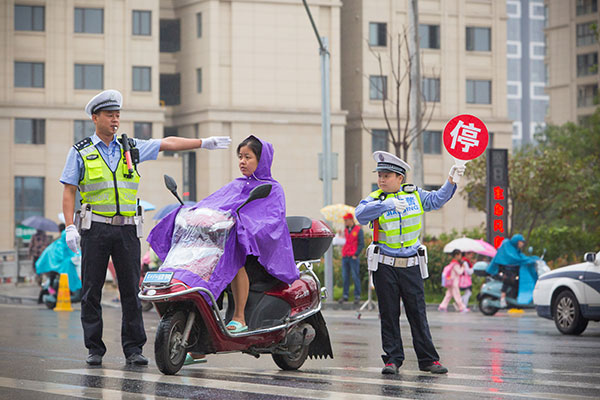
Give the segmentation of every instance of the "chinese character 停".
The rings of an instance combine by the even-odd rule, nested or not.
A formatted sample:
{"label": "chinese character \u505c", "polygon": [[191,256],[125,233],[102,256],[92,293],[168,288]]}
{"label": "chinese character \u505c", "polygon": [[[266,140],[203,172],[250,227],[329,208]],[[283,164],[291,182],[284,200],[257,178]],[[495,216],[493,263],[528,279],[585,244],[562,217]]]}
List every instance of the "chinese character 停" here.
{"label": "chinese character \u505c", "polygon": [[451,147],[453,150],[456,146],[457,141],[458,142],[463,145],[462,152],[469,152],[471,146],[479,146],[479,141],[477,137],[481,130],[481,129],[475,127],[473,123],[468,124],[470,125],[465,125],[463,121],[459,120],[457,124],[454,128],[450,133],[453,139],[452,142]]}

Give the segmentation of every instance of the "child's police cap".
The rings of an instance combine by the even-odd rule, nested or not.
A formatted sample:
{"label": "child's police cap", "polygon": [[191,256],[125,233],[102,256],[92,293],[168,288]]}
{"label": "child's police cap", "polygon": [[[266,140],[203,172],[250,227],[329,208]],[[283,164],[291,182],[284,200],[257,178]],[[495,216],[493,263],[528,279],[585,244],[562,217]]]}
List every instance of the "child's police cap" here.
{"label": "child's police cap", "polygon": [[85,111],[87,115],[91,118],[92,114],[99,112],[97,111],[106,110],[108,111],[113,110],[120,110],[122,106],[122,96],[120,92],[116,90],[109,89],[101,92],[92,98],[85,107]]}
{"label": "child's police cap", "polygon": [[383,171],[389,171],[397,173],[405,176],[407,171],[411,171],[411,167],[407,163],[396,156],[390,153],[383,151],[377,151],[373,153],[373,157],[377,164],[376,169],[372,172]]}

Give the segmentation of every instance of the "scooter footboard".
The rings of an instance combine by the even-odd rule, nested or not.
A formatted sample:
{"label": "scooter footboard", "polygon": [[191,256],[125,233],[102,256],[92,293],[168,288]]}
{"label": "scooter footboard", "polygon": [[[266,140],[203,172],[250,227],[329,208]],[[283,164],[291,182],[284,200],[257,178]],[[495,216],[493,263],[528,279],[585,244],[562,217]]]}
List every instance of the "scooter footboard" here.
{"label": "scooter footboard", "polygon": [[326,323],[320,311],[305,319],[315,330],[315,339],[309,344],[308,356],[311,358],[324,358],[331,357],[333,360],[333,353]]}

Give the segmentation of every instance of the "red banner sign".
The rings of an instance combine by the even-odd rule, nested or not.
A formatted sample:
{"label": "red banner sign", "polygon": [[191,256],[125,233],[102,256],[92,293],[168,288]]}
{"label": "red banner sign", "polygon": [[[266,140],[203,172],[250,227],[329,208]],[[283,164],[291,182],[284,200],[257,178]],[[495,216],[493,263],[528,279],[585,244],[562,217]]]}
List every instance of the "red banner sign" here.
{"label": "red banner sign", "polygon": [[483,122],[478,118],[472,115],[466,114],[462,114],[451,119],[447,124],[443,132],[443,140],[446,150],[455,158],[461,160],[472,160],[480,156],[486,149],[489,140],[487,128]]}

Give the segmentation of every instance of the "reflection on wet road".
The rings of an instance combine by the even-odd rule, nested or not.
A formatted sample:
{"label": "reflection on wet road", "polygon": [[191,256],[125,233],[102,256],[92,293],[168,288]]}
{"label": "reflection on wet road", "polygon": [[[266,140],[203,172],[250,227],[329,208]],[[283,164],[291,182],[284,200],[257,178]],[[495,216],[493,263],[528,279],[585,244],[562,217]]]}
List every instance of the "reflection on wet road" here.
{"label": "reflection on wet road", "polygon": [[324,311],[332,339],[335,359],[307,361],[300,371],[280,371],[268,355],[257,358],[241,354],[208,355],[208,363],[184,368],[176,376],[165,376],[158,371],[153,360],[153,341],[158,318],[153,312],[144,314],[149,341],[145,347],[145,354],[151,359],[149,367],[126,367],[120,348],[120,309],[105,309],[104,337],[108,348],[101,367],[87,368],[78,311],[70,313],[58,313],[36,306],[0,305],[4,323],[0,327],[0,399],[57,399],[74,398],[97,399],[427,399],[435,398],[454,399],[598,399],[600,392],[600,325],[592,323],[581,337],[564,336],[557,332],[552,322],[538,318],[532,311],[515,317],[502,312],[493,317],[486,317],[476,312],[467,315],[429,311],[429,320],[433,337],[443,362],[451,371],[448,375],[438,376],[419,371],[411,340],[409,327],[403,316],[401,321],[406,358],[398,376],[381,376],[379,320],[374,313],[364,313],[359,321],[351,311]]}

